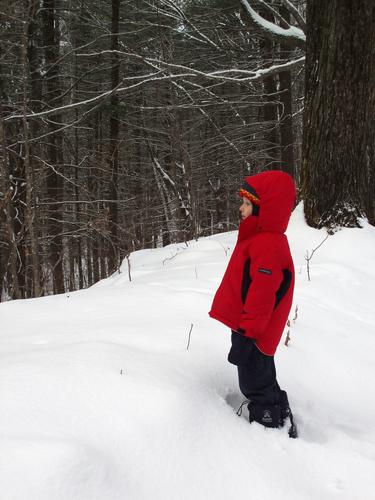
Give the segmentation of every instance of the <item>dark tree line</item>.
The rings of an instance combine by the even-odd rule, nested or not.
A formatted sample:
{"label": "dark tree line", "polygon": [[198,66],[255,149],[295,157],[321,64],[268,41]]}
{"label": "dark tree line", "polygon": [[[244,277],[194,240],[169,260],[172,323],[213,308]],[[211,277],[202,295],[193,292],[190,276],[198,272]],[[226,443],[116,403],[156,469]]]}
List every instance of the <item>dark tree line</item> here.
{"label": "dark tree line", "polygon": [[[0,295],[3,300],[75,290],[89,285],[117,270],[121,260],[133,250],[187,240],[236,228],[238,220],[236,190],[244,175],[271,168],[282,169],[302,180],[303,195],[312,225],[343,224],[337,215],[328,221],[329,208],[316,198],[323,173],[313,153],[310,111],[315,79],[311,74],[312,46],[327,32],[314,29],[317,0],[310,0],[308,7],[307,78],[304,90],[305,10],[303,1],[271,0],[267,1],[221,0],[177,2],[173,0],[114,0],[103,2],[84,0],[0,0],[0,142]],[[342,194],[341,199],[356,207],[351,213],[367,215],[373,199],[372,149],[361,196],[367,195],[366,204]],[[302,168],[302,118],[304,92],[307,97]],[[329,203],[334,207],[336,181],[331,180]],[[365,101],[371,89],[362,87]],[[327,134],[320,129],[319,144]]]}

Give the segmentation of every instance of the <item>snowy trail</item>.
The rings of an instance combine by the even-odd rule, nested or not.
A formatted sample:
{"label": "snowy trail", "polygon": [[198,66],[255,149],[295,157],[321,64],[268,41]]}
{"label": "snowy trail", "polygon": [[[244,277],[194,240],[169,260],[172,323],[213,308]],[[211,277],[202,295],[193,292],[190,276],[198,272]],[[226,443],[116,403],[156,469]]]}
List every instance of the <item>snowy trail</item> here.
{"label": "snowy trail", "polygon": [[[256,500],[361,500],[375,497],[375,404],[371,388],[375,373],[375,309],[375,229],[367,225],[362,229],[346,229],[328,238],[311,260],[311,283],[307,279],[305,256],[325,238],[324,232],[306,227],[298,206],[288,231],[296,268],[296,294],[291,319],[298,304],[298,317],[291,327],[289,347],[281,344],[276,355],[279,383],[287,389],[299,429],[299,440],[288,439],[287,430],[264,429],[247,421],[247,409],[240,418],[234,413],[243,399],[238,390],[235,369],[225,361],[231,340],[227,329],[206,315],[235,243],[235,232],[159,249],[138,251],[131,256],[132,282],[128,280],[127,262],[122,265],[122,272],[86,290],[59,296],[0,304],[0,492],[3,500],[58,500],[229,499],[241,495]],[[191,323],[193,327],[189,351],[186,347]]]}

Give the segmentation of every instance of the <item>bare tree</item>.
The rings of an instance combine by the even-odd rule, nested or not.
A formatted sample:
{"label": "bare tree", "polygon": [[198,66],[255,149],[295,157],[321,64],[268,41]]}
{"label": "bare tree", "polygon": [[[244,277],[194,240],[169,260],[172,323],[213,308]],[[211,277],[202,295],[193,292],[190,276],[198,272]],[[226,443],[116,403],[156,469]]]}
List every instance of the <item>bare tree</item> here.
{"label": "bare tree", "polygon": [[[256,28],[251,13],[237,0],[194,2],[113,0],[110,4],[86,0],[17,0],[3,4],[3,10],[7,18],[0,43],[3,55],[0,85],[5,104],[2,108],[2,158],[1,201],[3,209],[0,230],[0,270],[4,297],[23,297],[71,290],[90,285],[115,270],[121,257],[136,249],[164,244],[234,228],[237,224],[235,191],[243,176],[277,160],[285,169],[284,146],[288,141],[282,127],[290,127],[290,97],[295,107],[297,101],[289,92],[294,73],[304,62],[299,48],[303,41],[299,31],[282,21],[279,7],[273,11],[261,4],[264,14],[276,31],[276,38],[271,40],[262,28]],[[281,40],[294,39],[296,48],[281,49]],[[289,73],[292,79],[282,84],[281,72]],[[269,79],[274,95],[269,97],[265,77]],[[287,4],[293,23],[297,21]],[[267,105],[273,115],[267,116]]]}

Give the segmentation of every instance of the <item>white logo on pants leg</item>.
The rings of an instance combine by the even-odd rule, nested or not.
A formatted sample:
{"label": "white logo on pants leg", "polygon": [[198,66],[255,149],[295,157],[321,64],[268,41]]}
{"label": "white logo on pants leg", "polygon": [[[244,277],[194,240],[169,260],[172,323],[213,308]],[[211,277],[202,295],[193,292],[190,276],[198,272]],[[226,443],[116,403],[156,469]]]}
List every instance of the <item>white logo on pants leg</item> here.
{"label": "white logo on pants leg", "polygon": [[262,422],[268,423],[272,423],[272,419],[271,412],[270,410],[264,410],[262,420]]}

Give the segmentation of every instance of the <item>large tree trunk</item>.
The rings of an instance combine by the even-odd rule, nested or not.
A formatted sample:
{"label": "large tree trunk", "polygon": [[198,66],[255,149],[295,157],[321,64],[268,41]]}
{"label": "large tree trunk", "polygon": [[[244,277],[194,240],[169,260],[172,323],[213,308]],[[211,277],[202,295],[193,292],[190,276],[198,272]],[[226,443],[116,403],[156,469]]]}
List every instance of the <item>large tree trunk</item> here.
{"label": "large tree trunk", "polygon": [[360,215],[367,215],[371,223],[375,223],[374,200],[375,136],[374,132],[375,102],[375,2],[366,0],[331,0],[307,0],[307,42],[304,128],[302,170],[302,196],[305,201],[305,214],[308,224],[315,227],[357,226]]}

